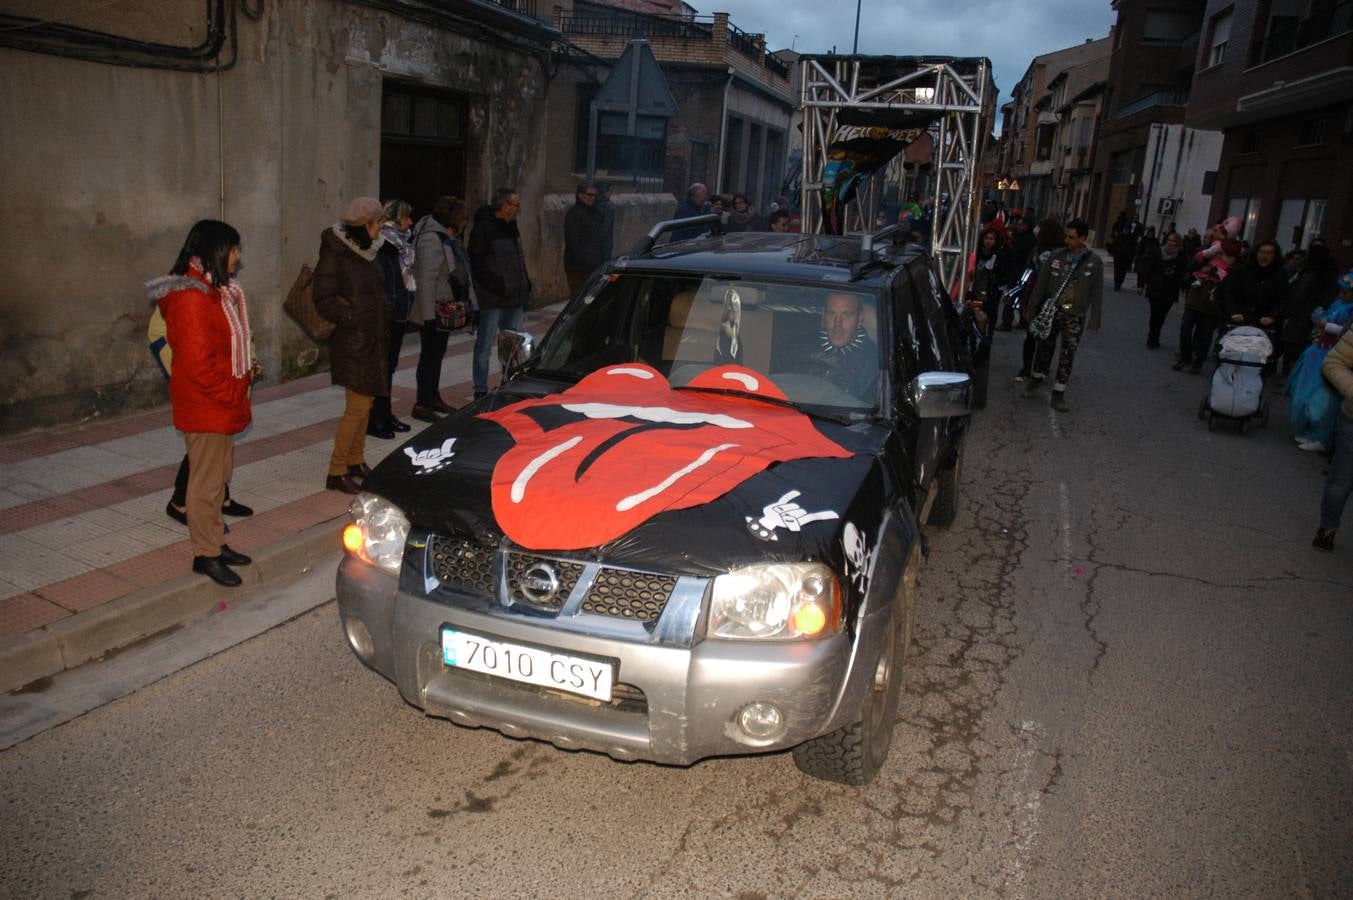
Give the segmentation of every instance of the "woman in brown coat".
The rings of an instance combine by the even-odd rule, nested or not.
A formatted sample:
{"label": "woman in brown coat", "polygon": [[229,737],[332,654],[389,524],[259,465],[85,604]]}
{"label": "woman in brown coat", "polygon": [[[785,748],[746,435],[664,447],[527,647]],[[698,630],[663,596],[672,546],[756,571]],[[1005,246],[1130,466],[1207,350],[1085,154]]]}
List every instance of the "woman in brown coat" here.
{"label": "woman in brown coat", "polygon": [[383,276],[377,257],[381,242],[379,234],[384,208],[375,198],[358,198],[349,204],[338,223],[323,231],[314,280],[315,305],[321,316],[337,325],[330,339],[332,383],[345,388],[346,406],[338,427],[325,487],[355,495],[360,489],[361,480],[370,471],[364,460],[365,435],[373,401],[376,396],[388,396],[389,386],[387,354],[391,312],[386,301]]}

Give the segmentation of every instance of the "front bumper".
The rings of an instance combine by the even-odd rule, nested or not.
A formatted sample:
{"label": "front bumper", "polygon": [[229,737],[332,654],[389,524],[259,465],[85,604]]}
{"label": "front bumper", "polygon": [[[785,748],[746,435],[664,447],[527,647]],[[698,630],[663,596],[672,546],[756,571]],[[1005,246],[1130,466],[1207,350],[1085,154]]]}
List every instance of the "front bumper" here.
{"label": "front bumper", "polygon": [[[859,621],[853,635],[844,633],[823,640],[787,643],[696,640],[704,579],[682,578],[685,603],[671,603],[654,629],[635,622],[591,621],[589,616],[574,617],[567,625],[492,603],[471,608],[435,601],[400,586],[395,577],[348,556],[339,567],[336,596],[346,635],[360,659],[395,683],[404,698],[428,713],[466,726],[491,728],[512,737],[542,739],[565,749],[589,749],[620,759],[686,765],[707,757],[785,749],[852,723],[869,688],[890,610],[876,610]],[[607,659],[615,662],[616,695],[609,704],[451,667],[442,662],[440,635],[444,624],[493,639],[551,648],[560,652]],[[770,740],[755,740],[737,727],[738,712],[753,702],[775,704],[786,718],[784,732]]]}

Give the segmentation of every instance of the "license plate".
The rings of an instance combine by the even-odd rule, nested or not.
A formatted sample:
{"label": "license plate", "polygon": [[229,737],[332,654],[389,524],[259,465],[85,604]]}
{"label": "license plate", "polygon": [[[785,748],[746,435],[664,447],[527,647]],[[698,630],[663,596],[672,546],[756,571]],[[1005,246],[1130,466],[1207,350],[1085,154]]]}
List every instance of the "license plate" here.
{"label": "license plate", "polygon": [[614,667],[609,663],[486,638],[444,626],[441,633],[444,664],[516,681],[578,694],[604,701],[611,700]]}

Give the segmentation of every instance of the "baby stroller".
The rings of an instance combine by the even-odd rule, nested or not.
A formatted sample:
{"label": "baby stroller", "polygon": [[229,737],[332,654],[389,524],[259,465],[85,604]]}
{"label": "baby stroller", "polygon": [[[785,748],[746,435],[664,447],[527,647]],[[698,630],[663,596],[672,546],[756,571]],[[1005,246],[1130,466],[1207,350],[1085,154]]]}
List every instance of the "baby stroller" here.
{"label": "baby stroller", "polygon": [[1265,396],[1265,366],[1273,351],[1272,341],[1263,330],[1250,326],[1237,326],[1229,329],[1220,340],[1209,391],[1201,400],[1197,417],[1207,420],[1208,431],[1215,430],[1217,419],[1236,422],[1241,435],[1246,432],[1249,421],[1257,418],[1263,428],[1268,426],[1269,404]]}

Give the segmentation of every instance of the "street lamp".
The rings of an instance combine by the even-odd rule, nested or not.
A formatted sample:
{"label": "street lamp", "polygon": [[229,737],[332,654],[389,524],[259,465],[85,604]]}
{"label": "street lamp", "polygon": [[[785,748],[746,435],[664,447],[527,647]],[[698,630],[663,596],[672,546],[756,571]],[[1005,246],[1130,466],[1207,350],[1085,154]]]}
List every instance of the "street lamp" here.
{"label": "street lamp", "polygon": [[857,0],[857,10],[856,14],[852,55],[858,55],[858,41],[860,16],[862,0]]}

